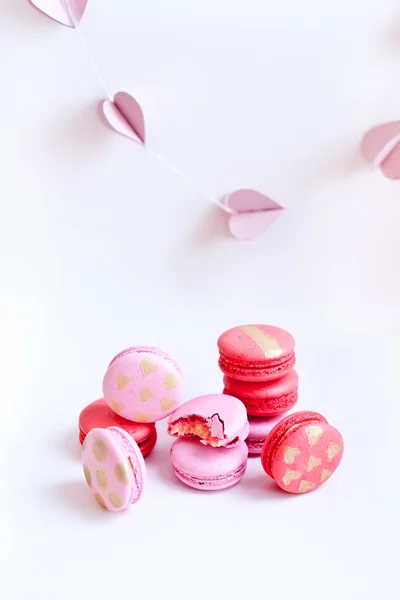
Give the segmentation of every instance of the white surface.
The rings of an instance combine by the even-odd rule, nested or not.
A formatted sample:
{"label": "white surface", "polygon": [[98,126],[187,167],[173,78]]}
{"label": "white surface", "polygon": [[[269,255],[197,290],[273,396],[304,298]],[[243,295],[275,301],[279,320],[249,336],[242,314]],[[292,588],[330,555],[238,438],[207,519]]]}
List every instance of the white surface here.
{"label": "white surface", "polygon": [[[359,137],[372,124],[399,116],[400,16],[397,0],[245,0],[91,1],[81,28],[113,92],[123,88],[134,94],[144,107],[149,144],[217,195],[250,185],[289,207],[262,240],[244,245],[224,236],[224,220],[206,201],[133,143],[107,131],[97,119],[96,104],[103,94],[74,32],[58,26],[34,11],[26,0],[0,0],[1,152],[1,343],[2,348],[0,526],[1,596],[13,600],[109,599],[123,593],[132,598],[311,598],[365,600],[398,598],[399,474],[398,420],[400,416],[398,384],[400,276],[400,183],[388,182],[377,172],[364,171],[355,158]],[[100,394],[102,376],[108,360],[124,346],[140,343],[157,344],[178,357],[186,377],[186,397],[221,390],[221,376],[217,368],[216,338],[225,328],[245,322],[268,322],[286,327],[296,336],[301,389],[299,407],[319,410],[341,429],[346,443],[344,462],[333,479],[318,492],[297,498],[276,493],[255,459],[240,486],[221,494],[194,493],[174,480],[169,467],[169,439],[163,434],[148,464],[148,485],[142,502],[120,516],[98,511],[83,481],[76,442],[78,412]]]}

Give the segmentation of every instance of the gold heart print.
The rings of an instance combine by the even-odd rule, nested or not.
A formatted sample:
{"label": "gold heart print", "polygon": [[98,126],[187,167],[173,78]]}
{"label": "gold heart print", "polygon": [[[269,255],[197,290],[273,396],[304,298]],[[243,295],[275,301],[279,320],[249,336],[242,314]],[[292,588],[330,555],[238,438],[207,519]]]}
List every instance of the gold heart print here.
{"label": "gold heart print", "polygon": [[305,480],[302,480],[300,484],[298,492],[300,493],[304,493],[309,491],[315,487],[315,485],[313,482]]}
{"label": "gold heart print", "polygon": [[141,400],[142,402],[146,402],[154,396],[154,392],[151,390],[146,386],[145,386],[141,388],[140,393]]}
{"label": "gold heart print", "polygon": [[118,414],[118,412],[119,414],[124,407],[124,404],[117,403],[114,398],[110,400],[110,405],[113,411]]}
{"label": "gold heart print", "polygon": [[166,389],[169,390],[176,388],[179,384],[179,380],[177,376],[172,373],[168,372],[165,377],[164,380],[164,384]]}
{"label": "gold heart print", "polygon": [[118,373],[117,380],[117,384],[118,390],[124,389],[129,383],[131,380],[132,379],[128,377],[123,375],[122,373]]}
{"label": "gold heart print", "polygon": [[285,464],[293,464],[295,460],[296,456],[297,456],[302,453],[301,452],[298,448],[294,448],[289,446],[285,446],[283,450],[284,452],[284,460]]}
{"label": "gold heart print", "polygon": [[289,469],[287,469],[283,478],[282,479],[283,483],[287,486],[289,486],[292,481],[295,480],[300,479],[301,474],[300,472]]}
{"label": "gold heart print", "polygon": [[330,462],[340,451],[341,450],[341,446],[332,442],[330,442],[327,451],[328,461]]}
{"label": "gold heart print", "polygon": [[306,428],[306,432],[308,437],[309,445],[312,446],[318,443],[319,440],[323,434],[323,430],[321,427],[315,426],[310,426]]}
{"label": "gold heart print", "polygon": [[316,467],[322,464],[322,460],[319,458],[312,456],[310,456],[308,460],[307,467],[307,472],[309,472],[313,470]]}
{"label": "gold heart print", "polygon": [[161,400],[161,407],[163,412],[167,412],[169,410],[176,404],[176,400],[171,400],[166,397],[162,397]]}
{"label": "gold heart print", "polygon": [[140,412],[136,412],[134,420],[135,421],[139,423],[140,422],[147,422],[151,421],[152,416],[151,414],[147,414]]}
{"label": "gold heart print", "polygon": [[148,376],[154,372],[158,370],[158,365],[157,365],[153,363],[147,358],[146,358],[141,361],[140,366],[143,376],[147,377]]}

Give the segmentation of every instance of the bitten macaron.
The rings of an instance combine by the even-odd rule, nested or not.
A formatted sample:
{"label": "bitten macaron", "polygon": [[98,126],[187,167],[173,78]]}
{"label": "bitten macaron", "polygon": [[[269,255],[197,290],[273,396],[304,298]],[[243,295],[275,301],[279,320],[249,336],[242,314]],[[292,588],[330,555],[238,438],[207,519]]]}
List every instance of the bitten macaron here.
{"label": "bitten macaron", "polygon": [[295,370],[291,369],[287,374],[277,379],[271,380],[267,382],[247,382],[233,379],[225,375],[224,378],[224,393],[229,394],[238,398],[243,402],[246,407],[248,415],[259,417],[268,417],[280,414],[286,412],[294,407],[298,399],[298,376]]}
{"label": "bitten macaron", "polygon": [[138,346],[126,349],[115,356],[109,365],[103,380],[103,391],[104,399],[113,411],[126,419],[137,422],[155,422],[165,418],[175,410],[182,403],[183,387],[183,379],[181,370],[176,361],[161,349],[148,346]]}
{"label": "bitten macaron", "polygon": [[219,357],[219,365],[224,374],[234,379],[250,382],[265,381],[276,379],[288,373],[295,363],[295,342],[293,336],[288,332],[278,327],[270,325],[242,325],[230,329],[221,335],[218,340]]}
{"label": "bitten macaron", "polygon": [[242,442],[232,448],[215,448],[202,444],[196,439],[181,439],[176,440],[172,445],[170,453],[173,470],[177,478],[185,484],[193,488],[209,491],[226,489],[238,483],[242,478],[246,470],[248,453],[246,444]]}
{"label": "bitten macaron", "polygon": [[338,467],[341,461],[343,453],[343,439],[339,431],[327,422],[323,416],[310,410],[293,413],[282,420],[272,429],[265,441],[261,457],[263,467],[267,474],[285,491],[296,494],[308,492],[316,489],[331,477]]}
{"label": "bitten macaron", "polygon": [[127,432],[117,427],[110,427],[106,429],[92,429],[85,438],[82,449],[82,462],[85,479],[97,502],[104,508],[113,512],[118,512],[135,503],[141,498],[146,470],[143,457],[137,444]]}
{"label": "bitten macaron", "polygon": [[182,405],[170,417],[168,423],[168,433],[175,437],[197,437],[201,443],[218,448],[222,447],[231,448],[245,440],[249,432],[249,427],[245,405],[236,398],[228,395],[216,394],[211,394],[192,399]]}
{"label": "bitten macaron", "polygon": [[157,431],[154,423],[137,423],[125,419],[113,411],[103,399],[99,399],[86,406],[81,412],[79,416],[79,440],[82,445],[86,436],[92,429],[97,428],[119,427],[131,435],[138,445],[144,457],[148,456],[155,446],[157,439]]}

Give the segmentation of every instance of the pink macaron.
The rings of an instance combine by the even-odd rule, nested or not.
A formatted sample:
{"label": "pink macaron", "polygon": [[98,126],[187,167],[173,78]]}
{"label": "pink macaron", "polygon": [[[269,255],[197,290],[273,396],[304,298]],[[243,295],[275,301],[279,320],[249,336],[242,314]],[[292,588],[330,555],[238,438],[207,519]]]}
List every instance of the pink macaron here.
{"label": "pink macaron", "polygon": [[201,443],[215,447],[225,447],[230,448],[241,443],[247,437],[249,430],[246,409],[243,403],[235,397],[219,394],[212,394],[195,398],[185,403],[170,416],[168,423],[168,434],[177,437],[197,437]]}
{"label": "pink macaron", "polygon": [[244,325],[232,328],[221,335],[218,341],[218,347],[220,355],[219,365],[224,374],[232,378],[249,382],[266,381],[276,379],[288,373],[295,363],[295,357],[294,350],[295,344],[293,336],[283,329],[270,325]]}
{"label": "pink macaron", "polygon": [[298,399],[298,376],[295,370],[291,369],[287,374],[279,378],[265,382],[247,382],[233,379],[225,375],[224,378],[224,393],[232,395],[238,398],[245,404],[248,415],[259,417],[265,417],[277,415],[286,412],[294,407]]}
{"label": "pink macaron", "polygon": [[137,422],[155,422],[165,418],[175,410],[182,402],[183,386],[183,380],[180,368],[176,361],[163,351],[155,347],[131,347],[118,354],[110,363],[103,380],[103,392],[104,398],[112,410],[126,419]]}
{"label": "pink macaron", "polygon": [[79,416],[79,440],[82,445],[86,436],[93,428],[107,428],[113,426],[122,428],[130,435],[131,435],[138,445],[144,457],[148,456],[155,446],[157,439],[157,433],[155,423],[138,423],[125,419],[113,411],[103,399],[99,399],[86,406],[81,412]]}
{"label": "pink macaron", "polygon": [[190,487],[202,490],[221,490],[231,487],[241,480],[246,470],[248,453],[247,445],[243,442],[232,448],[214,448],[201,444],[197,439],[177,439],[173,444],[170,452],[173,469],[177,478]]}
{"label": "pink macaron", "polygon": [[138,446],[131,436],[123,429],[116,427],[110,427],[106,429],[92,429],[85,438],[82,449],[82,463],[86,481],[98,503],[104,508],[113,512],[118,512],[135,503],[139,500],[142,493],[144,479],[146,470],[143,457]]}
{"label": "pink macaron", "polygon": [[267,418],[249,417],[249,434],[245,441],[248,447],[249,455],[254,456],[260,456],[266,439],[270,432],[275,426],[276,424],[280,422],[285,415],[278,415],[276,416]]}
{"label": "pink macaron", "polygon": [[308,492],[316,489],[329,479],[339,466],[343,453],[343,439],[339,431],[327,422],[325,418],[318,413],[310,411],[302,411],[291,414],[279,422],[271,431],[265,441],[261,457],[263,467],[267,474],[285,491],[296,494]]}

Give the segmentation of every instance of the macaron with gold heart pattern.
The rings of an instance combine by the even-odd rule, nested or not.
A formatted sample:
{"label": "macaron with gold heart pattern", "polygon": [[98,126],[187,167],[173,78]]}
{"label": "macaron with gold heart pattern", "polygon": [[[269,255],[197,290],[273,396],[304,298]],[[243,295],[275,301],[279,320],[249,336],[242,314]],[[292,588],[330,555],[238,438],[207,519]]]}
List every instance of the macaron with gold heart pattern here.
{"label": "macaron with gold heart pattern", "polygon": [[343,439],[339,431],[334,427],[320,414],[312,411],[301,411],[292,414],[281,420],[271,431],[265,441],[261,456],[262,465],[267,474],[274,479],[278,486],[285,491],[295,494],[299,494],[315,490],[331,477],[338,467],[341,461],[343,453]]}
{"label": "macaron with gold heart pattern", "polygon": [[146,470],[142,453],[133,438],[124,430],[118,427],[110,427],[106,429],[100,428],[93,429],[87,434],[82,447],[82,464],[86,481],[96,500],[104,508],[113,512],[118,512],[137,502],[141,497]]}
{"label": "macaron with gold heart pattern", "polygon": [[140,423],[159,421],[170,415],[182,403],[183,389],[183,377],[179,366],[175,360],[165,352],[157,347],[147,346],[137,346],[128,348],[115,356],[109,365],[103,380],[103,391],[104,399],[113,411],[126,419]]}

